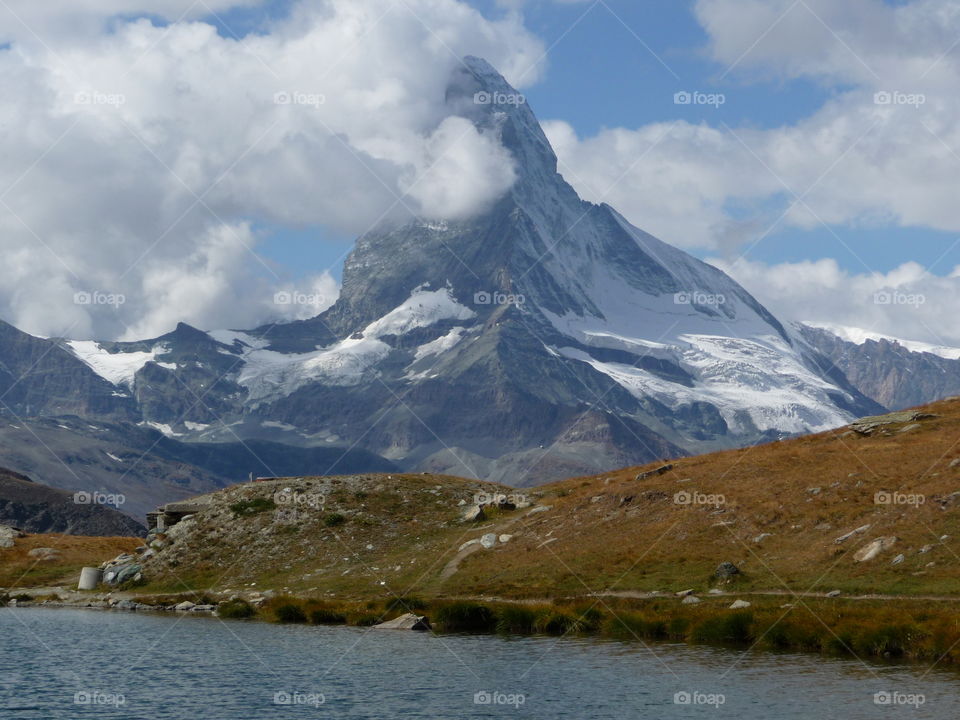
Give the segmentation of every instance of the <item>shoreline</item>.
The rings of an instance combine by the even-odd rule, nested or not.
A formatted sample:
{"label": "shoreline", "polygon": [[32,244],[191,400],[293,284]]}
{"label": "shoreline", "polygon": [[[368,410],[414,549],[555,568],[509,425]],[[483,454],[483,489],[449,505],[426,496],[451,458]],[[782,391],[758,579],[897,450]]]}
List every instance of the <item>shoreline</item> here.
{"label": "shoreline", "polygon": [[[24,597],[32,590],[37,597],[4,604],[10,609],[93,610],[226,620],[237,619],[274,624],[296,624],[367,628],[409,613],[429,618],[431,634],[467,634],[519,637],[591,638],[643,644],[650,642],[709,646],[738,651],[775,654],[784,652],[885,662],[893,661],[960,668],[960,653],[956,637],[942,634],[945,627],[956,624],[954,610],[943,605],[959,601],[956,597],[850,596],[797,595],[798,602],[781,604],[784,594],[745,592],[708,595],[705,600],[687,604],[676,595],[656,594],[642,598],[607,596],[615,608],[602,597],[561,598],[551,601],[498,598],[394,598],[390,600],[329,600],[273,594],[254,603],[236,596],[215,601],[211,593],[139,594],[130,590],[65,599],[57,593],[78,594],[61,588],[19,589]],[[742,596],[752,597],[746,606],[736,607]],[[215,602],[194,603],[190,598]]]}

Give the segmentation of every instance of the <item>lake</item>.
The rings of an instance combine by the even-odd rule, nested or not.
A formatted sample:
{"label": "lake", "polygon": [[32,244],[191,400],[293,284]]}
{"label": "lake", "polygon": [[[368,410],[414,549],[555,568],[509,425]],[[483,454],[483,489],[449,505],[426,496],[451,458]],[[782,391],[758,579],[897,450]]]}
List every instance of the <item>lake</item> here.
{"label": "lake", "polygon": [[919,718],[954,718],[960,705],[960,674],[919,665],[865,663],[793,654],[772,655],[674,644],[630,644],[599,640],[443,635],[337,627],[296,626],[129,613],[35,608],[0,608],[0,717],[4,720],[58,720],[68,718],[179,720],[252,720],[256,718],[544,718],[611,719],[734,718],[741,720]]}

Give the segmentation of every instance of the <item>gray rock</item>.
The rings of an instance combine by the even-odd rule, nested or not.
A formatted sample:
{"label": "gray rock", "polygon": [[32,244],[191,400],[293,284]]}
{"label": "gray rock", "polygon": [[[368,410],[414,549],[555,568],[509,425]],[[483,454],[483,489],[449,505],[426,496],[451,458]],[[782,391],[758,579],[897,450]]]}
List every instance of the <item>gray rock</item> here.
{"label": "gray rock", "polygon": [[494,533],[488,533],[483,535],[480,539],[480,543],[484,548],[488,549],[492,548],[496,545],[497,541],[497,535]]}
{"label": "gray rock", "polygon": [[655,476],[663,475],[672,470],[674,466],[671,464],[667,464],[652,470],[638,474],[635,479],[639,481]]}
{"label": "gray rock", "polygon": [[718,566],[715,571],[715,576],[719,579],[729,579],[740,574],[739,568],[729,561],[725,561]]}
{"label": "gray rock", "polygon": [[691,604],[697,604],[701,602],[701,599],[693,595],[688,595],[682,599],[682,604],[688,605]]}
{"label": "gray rock", "polygon": [[904,554],[899,554],[893,559],[891,564],[896,565],[901,563],[904,562],[905,558]]}
{"label": "gray rock", "polygon": [[468,508],[464,514],[462,520],[465,522],[479,522],[485,520],[486,516],[481,506],[477,505],[473,505]]}
{"label": "gray rock", "polygon": [[118,585],[133,579],[143,569],[139,564],[134,563],[125,565],[113,567],[106,571],[104,575],[104,581],[109,585]]}
{"label": "gray rock", "polygon": [[762,542],[766,539],[772,536],[772,534],[764,532],[757,536],[752,541],[757,544]]}
{"label": "gray rock", "polygon": [[834,590],[827,593],[826,597],[830,598],[834,598],[840,596],[842,591],[838,590]]}
{"label": "gray rock", "polygon": [[738,599],[734,601],[731,605],[729,609],[740,609],[747,608],[751,606],[750,602]]}
{"label": "gray rock", "polygon": [[503,544],[507,543],[512,539],[513,535],[511,534],[501,534],[498,539],[501,544]]}
{"label": "gray rock", "polygon": [[406,613],[392,620],[381,623],[373,626],[373,629],[391,630],[431,631],[431,626],[427,617],[423,616],[419,616],[412,613]]}
{"label": "gray rock", "polygon": [[684,597],[692,595],[695,591],[692,589],[688,589],[686,590],[680,591],[676,593],[677,598],[678,597]]}
{"label": "gray rock", "polygon": [[854,555],[855,562],[866,562],[874,559],[882,552],[890,548],[897,542],[897,538],[892,536],[878,538],[859,549]]}
{"label": "gray rock", "polygon": [[53,548],[43,547],[35,548],[28,551],[28,556],[44,561],[50,561],[58,559],[61,555],[59,550]]}
{"label": "gray rock", "polygon": [[851,531],[839,537],[834,540],[835,544],[840,544],[844,542],[855,535],[861,534],[865,532],[870,528],[870,524],[866,524]]}
{"label": "gray rock", "polygon": [[14,540],[23,537],[24,533],[18,529],[11,526],[0,525],[0,548],[9,548],[14,546]]}
{"label": "gray rock", "polygon": [[174,606],[174,610],[181,612],[189,612],[195,607],[195,603],[186,600]]}

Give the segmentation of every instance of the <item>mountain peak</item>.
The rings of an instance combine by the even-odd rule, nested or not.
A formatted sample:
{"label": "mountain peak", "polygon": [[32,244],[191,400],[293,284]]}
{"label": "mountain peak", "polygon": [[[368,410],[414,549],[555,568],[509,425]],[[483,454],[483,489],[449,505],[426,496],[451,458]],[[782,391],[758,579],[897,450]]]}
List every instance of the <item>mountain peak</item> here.
{"label": "mountain peak", "polygon": [[470,119],[482,133],[495,132],[503,144],[514,156],[519,177],[518,185],[522,186],[525,180],[536,179],[541,183],[552,180],[557,170],[557,158],[525,95],[512,86],[490,63],[479,57],[467,56],[454,71],[446,91],[446,103],[453,113]]}

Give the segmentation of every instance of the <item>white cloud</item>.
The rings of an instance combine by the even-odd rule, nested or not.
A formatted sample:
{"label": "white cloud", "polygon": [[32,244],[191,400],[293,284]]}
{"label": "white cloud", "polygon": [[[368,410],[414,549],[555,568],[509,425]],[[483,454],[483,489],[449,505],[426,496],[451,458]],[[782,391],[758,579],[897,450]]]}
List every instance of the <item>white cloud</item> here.
{"label": "white cloud", "polygon": [[[735,77],[809,78],[832,88],[831,96],[820,109],[796,123],[766,130],[749,127],[728,128],[718,121],[695,125],[685,122],[659,123],[634,129],[606,129],[592,137],[578,138],[565,123],[548,123],[548,134],[557,147],[563,173],[588,199],[609,201],[639,226],[681,247],[717,249],[758,238],[785,225],[806,228],[839,224],[917,226],[952,232],[960,232],[960,218],[954,210],[954,179],[960,171],[960,128],[954,120],[960,112],[958,53],[947,53],[960,34],[960,7],[949,0],[921,0],[895,7],[880,0],[854,0],[842,3],[825,0],[699,0],[696,13],[709,34],[709,53]],[[736,87],[726,90],[726,108],[737,107]],[[893,93],[891,104],[876,103],[876,93]]]}
{"label": "white cloud", "polygon": [[730,262],[713,258],[713,263],[735,278],[780,318],[855,327],[908,340],[917,340],[940,345],[960,347],[960,329],[955,321],[960,313],[960,267],[955,268],[947,277],[934,275],[917,263],[908,262],[886,273],[851,273],[843,269],[832,258],[811,262],[787,263],[772,265],[744,260]]}
{"label": "white cloud", "polygon": [[[509,187],[514,178],[511,160],[495,139],[478,132],[444,105],[444,91],[461,55],[485,56],[508,76],[535,79],[543,47],[514,15],[491,22],[459,0],[386,0],[301,2],[288,18],[242,40],[220,36],[211,25],[193,19],[158,28],[147,20],[117,21],[113,14],[147,12],[176,20],[190,2],[142,1],[31,3],[24,0],[10,5],[40,36],[11,21],[13,47],[0,51],[0,155],[0,249],[7,260],[0,269],[0,316],[31,332],[102,338],[156,335],[182,320],[203,327],[250,326],[277,314],[272,295],[289,284],[271,275],[253,253],[259,240],[254,225],[307,227],[317,225],[352,234],[362,233],[382,217],[413,213],[461,218],[485,206]],[[75,291],[123,294],[127,302],[114,308],[72,304]],[[77,18],[74,33],[63,27],[61,11]],[[207,1],[215,11],[237,3]],[[302,306],[286,310],[300,317]]]}

